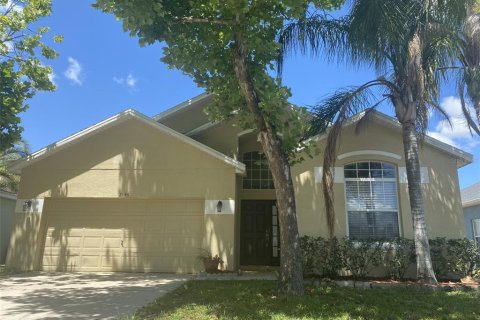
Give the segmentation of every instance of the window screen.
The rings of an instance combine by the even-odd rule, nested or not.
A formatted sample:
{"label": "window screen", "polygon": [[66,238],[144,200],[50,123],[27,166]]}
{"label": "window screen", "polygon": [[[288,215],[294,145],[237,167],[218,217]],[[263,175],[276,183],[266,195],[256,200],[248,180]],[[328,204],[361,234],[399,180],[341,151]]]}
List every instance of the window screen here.
{"label": "window screen", "polygon": [[390,164],[381,162],[358,162],[344,166],[345,183],[349,233],[350,238],[355,239],[381,239],[399,237],[398,212],[396,178],[396,171],[394,166]]}

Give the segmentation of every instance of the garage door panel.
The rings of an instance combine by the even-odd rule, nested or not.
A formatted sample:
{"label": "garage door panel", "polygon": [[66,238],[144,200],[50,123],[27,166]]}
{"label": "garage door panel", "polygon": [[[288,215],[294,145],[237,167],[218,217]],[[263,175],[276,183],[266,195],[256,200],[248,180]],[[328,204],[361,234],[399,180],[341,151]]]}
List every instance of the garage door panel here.
{"label": "garage door panel", "polygon": [[80,271],[77,268],[78,264],[77,262],[78,256],[66,255],[51,255],[47,257],[44,256],[43,261],[43,270],[48,271]]}
{"label": "garage door panel", "polygon": [[80,266],[84,266],[92,268],[96,267],[100,267],[101,256],[96,254],[92,254],[90,255],[86,254],[82,254],[82,255],[80,258]]}
{"label": "garage door panel", "polygon": [[88,249],[92,248],[101,249],[103,245],[103,238],[100,234],[100,236],[85,237],[83,243],[83,248]]}
{"label": "garage door panel", "polygon": [[203,228],[203,201],[197,200],[136,200],[124,199],[68,200],[47,200],[45,213],[47,217],[47,223],[43,264],[43,270],[90,271],[147,271],[170,272],[192,272],[197,270],[199,264],[196,258],[202,245]]}
{"label": "garage door panel", "polygon": [[62,237],[54,237],[48,236],[46,237],[45,246],[46,248],[53,247],[68,247],[66,246],[73,247],[81,247],[82,245],[82,237],[67,237],[69,238]]}

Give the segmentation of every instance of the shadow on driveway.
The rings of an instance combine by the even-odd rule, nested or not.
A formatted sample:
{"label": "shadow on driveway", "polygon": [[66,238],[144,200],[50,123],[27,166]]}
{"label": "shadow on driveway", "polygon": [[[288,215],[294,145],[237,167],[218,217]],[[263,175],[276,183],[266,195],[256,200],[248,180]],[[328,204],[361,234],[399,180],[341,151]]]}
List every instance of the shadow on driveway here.
{"label": "shadow on driveway", "polygon": [[43,273],[34,272],[15,275],[0,279],[0,319],[113,319],[133,312],[140,307],[160,296],[176,288],[192,276],[185,275],[150,273]]}

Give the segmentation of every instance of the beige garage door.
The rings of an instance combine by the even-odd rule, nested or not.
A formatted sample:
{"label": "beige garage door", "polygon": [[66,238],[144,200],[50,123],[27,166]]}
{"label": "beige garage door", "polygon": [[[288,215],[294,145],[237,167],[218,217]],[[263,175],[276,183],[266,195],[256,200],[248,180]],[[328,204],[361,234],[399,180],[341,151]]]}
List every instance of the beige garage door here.
{"label": "beige garage door", "polygon": [[45,204],[46,232],[42,263],[44,271],[126,271],[187,272],[198,271],[198,262],[196,258],[202,245],[204,225],[203,214],[203,201],[197,200],[140,200],[118,199],[82,200],[71,199],[59,200],[48,199]]}

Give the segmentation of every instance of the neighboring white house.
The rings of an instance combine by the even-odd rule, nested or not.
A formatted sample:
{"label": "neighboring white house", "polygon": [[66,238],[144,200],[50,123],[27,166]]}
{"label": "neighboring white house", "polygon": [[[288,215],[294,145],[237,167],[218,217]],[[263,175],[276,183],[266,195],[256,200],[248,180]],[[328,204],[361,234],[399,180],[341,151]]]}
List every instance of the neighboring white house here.
{"label": "neighboring white house", "polygon": [[10,239],[12,229],[14,222],[16,201],[17,199],[15,194],[4,190],[0,190],[0,264],[5,264],[6,256]]}
{"label": "neighboring white house", "polygon": [[467,238],[474,240],[480,245],[480,182],[479,182],[472,185],[461,190],[462,203],[464,214],[464,220],[466,235]]}

